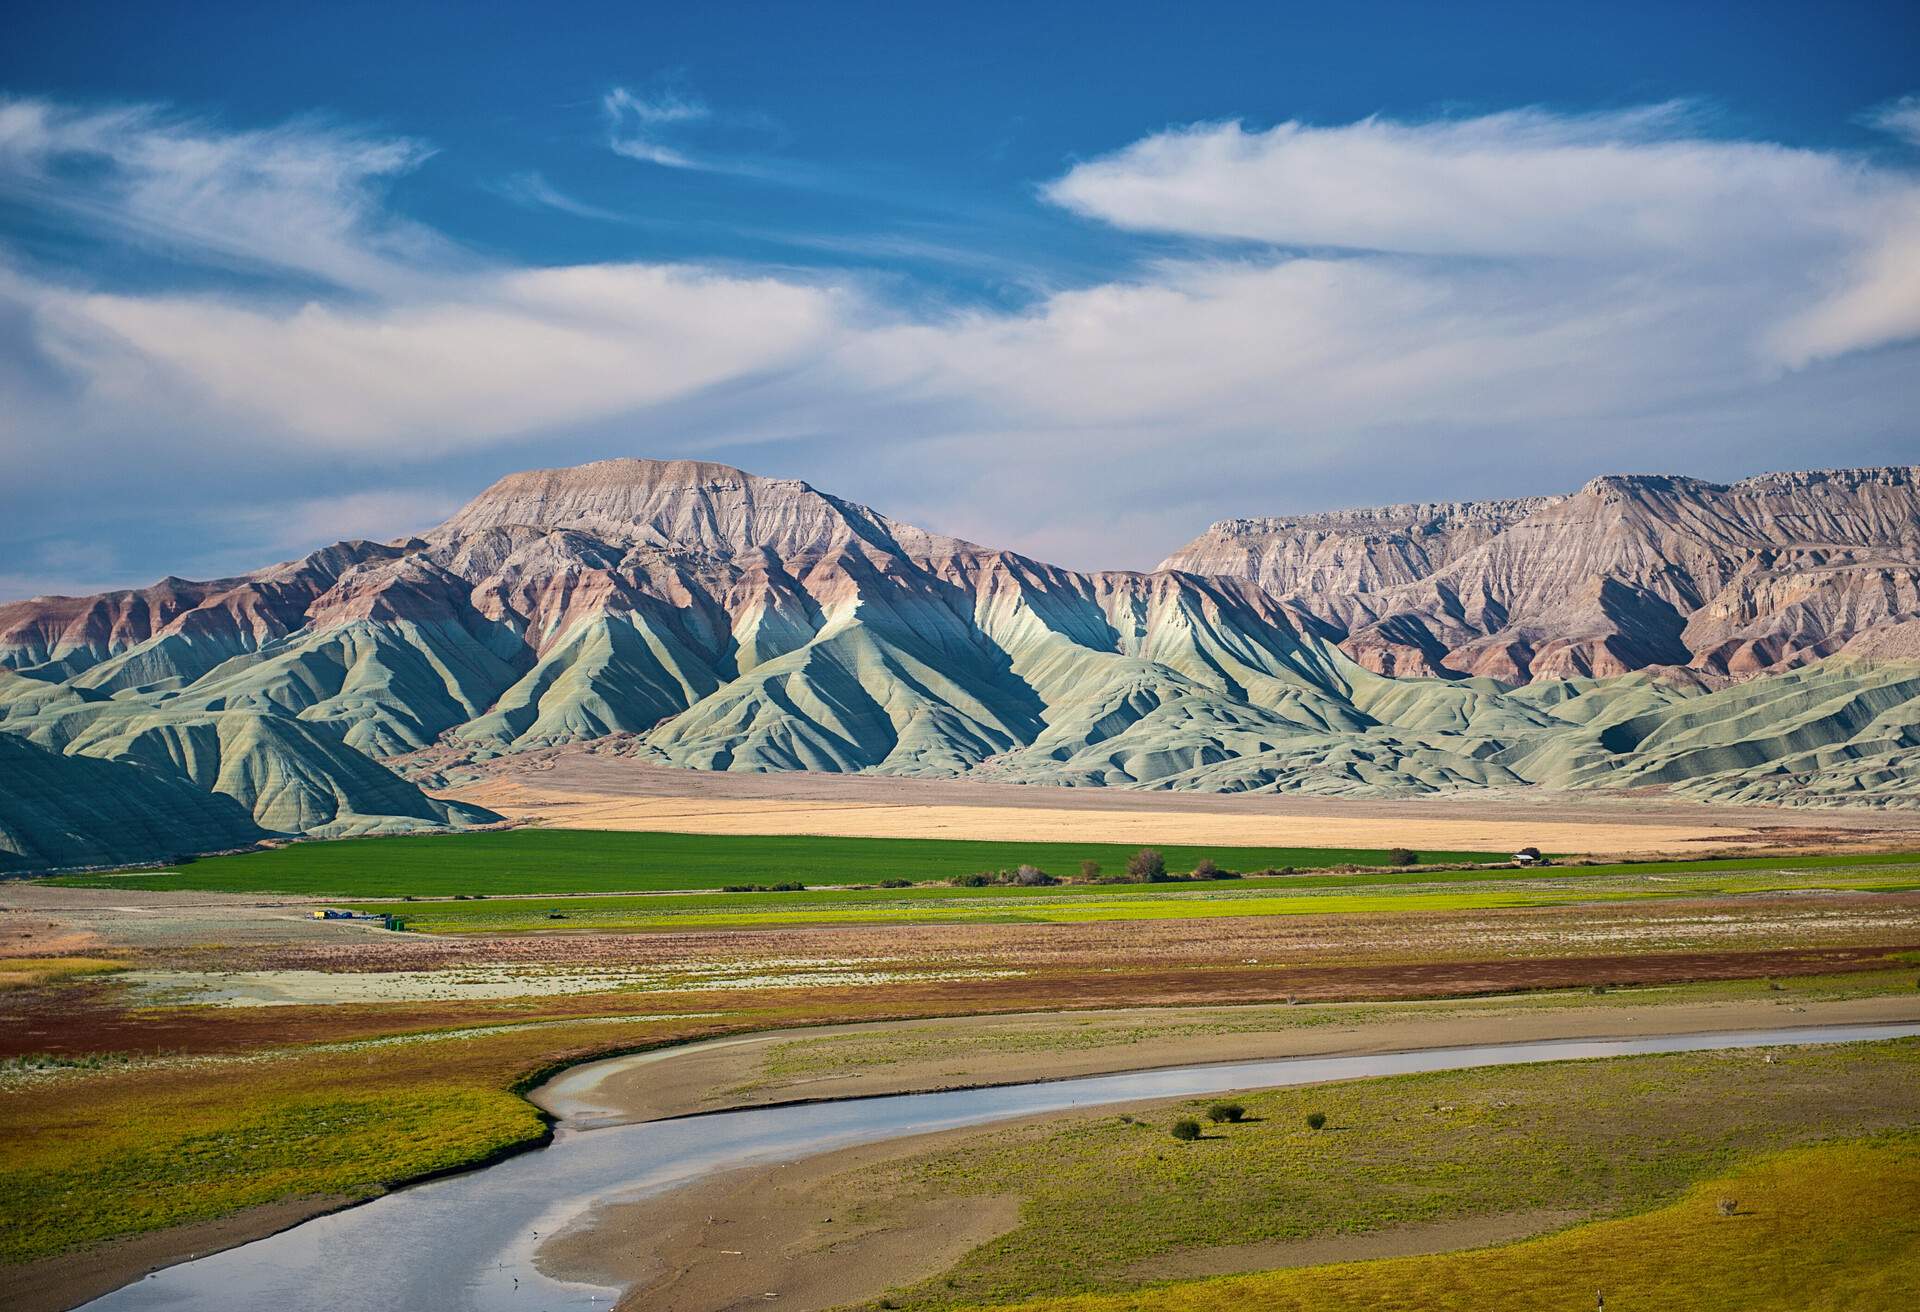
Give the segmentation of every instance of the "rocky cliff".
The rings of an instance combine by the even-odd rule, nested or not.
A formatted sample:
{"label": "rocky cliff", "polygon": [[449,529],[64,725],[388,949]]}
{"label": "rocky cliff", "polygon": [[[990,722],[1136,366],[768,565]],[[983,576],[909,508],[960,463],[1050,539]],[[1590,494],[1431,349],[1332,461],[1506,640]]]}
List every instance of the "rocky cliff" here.
{"label": "rocky cliff", "polygon": [[1314,616],[1351,657],[1374,670],[1403,675],[1484,675],[1508,682],[1617,675],[1652,666],[1679,665],[1737,678],[1782,670],[1838,651],[1851,637],[1920,614],[1920,467],[1776,473],[1727,485],[1671,476],[1616,476],[1597,479],[1572,495],[1531,500],[1406,507],[1286,519],[1228,521],[1171,555],[1161,567],[1250,578]]}

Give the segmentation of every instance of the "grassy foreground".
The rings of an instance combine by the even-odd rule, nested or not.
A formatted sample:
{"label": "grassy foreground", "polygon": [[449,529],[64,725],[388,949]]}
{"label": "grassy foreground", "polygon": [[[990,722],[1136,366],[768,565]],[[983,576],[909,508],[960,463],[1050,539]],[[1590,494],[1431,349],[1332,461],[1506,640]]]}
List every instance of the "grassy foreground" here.
{"label": "grassy foreground", "polygon": [[[1249,1122],[1211,1127],[1198,1142],[1177,1143],[1167,1131],[1177,1117],[1197,1114],[1209,1100],[1158,1105],[1148,1111],[1048,1122],[970,1139],[957,1147],[851,1174],[836,1202],[856,1223],[899,1200],[1013,1194],[1023,1198],[1021,1226],[971,1253],[944,1275],[892,1296],[902,1308],[933,1308],[1094,1293],[1122,1296],[1059,1306],[1076,1308],[1433,1307],[1414,1283],[1323,1303],[1319,1286],[1303,1286],[1298,1304],[1206,1294],[1211,1301],[1152,1301],[1161,1295],[1123,1293],[1151,1279],[1156,1260],[1222,1246],[1343,1236],[1513,1213],[1618,1216],[1660,1208],[1754,1156],[1836,1139],[1888,1134],[1911,1172],[1920,1162],[1920,1040],[1783,1049],[1774,1063],[1755,1050],[1649,1056],[1396,1077],[1244,1095]],[[1862,1207],[1903,1211],[1908,1244],[1920,1229],[1920,1195],[1872,1195]],[[1592,1307],[1595,1285],[1587,1283],[1583,1302],[1511,1301],[1515,1308]],[[1697,1306],[1685,1300],[1613,1304],[1609,1306]],[[1446,1307],[1489,1306],[1464,1295]],[[1324,1129],[1309,1128],[1312,1112],[1326,1113]]]}
{"label": "grassy foreground", "polygon": [[[199,859],[165,872],[72,876],[50,881],[69,886],[257,892],[343,897],[446,896],[461,894],[624,892],[715,889],[736,883],[858,884],[892,878],[925,881],[1033,864],[1060,876],[1077,872],[1083,860],[1092,860],[1119,874],[1141,844],[1017,842],[805,836],[759,836],[529,829],[305,842],[259,852]],[[1206,857],[1229,869],[1246,870],[1388,864],[1385,849],[1197,846],[1161,847],[1170,871],[1186,872]],[[1425,852],[1422,858],[1439,864],[1505,860],[1510,853]]]}
{"label": "grassy foreground", "polygon": [[[1546,1308],[1588,1309],[1603,1292],[1609,1308],[1685,1308],[1692,1312],[1860,1312],[1920,1304],[1920,1142],[1910,1135],[1803,1149],[1764,1157],[1724,1177],[1696,1184],[1678,1201],[1642,1215],[1583,1226],[1545,1238],[1480,1251],[1303,1268],[1188,1283],[1119,1295],[1069,1297],[1021,1303],[1022,1312],[1215,1312],[1254,1307],[1279,1312],[1363,1312],[1416,1307],[1437,1312],[1535,1312]],[[1721,1199],[1737,1203],[1733,1215],[1721,1215]]]}

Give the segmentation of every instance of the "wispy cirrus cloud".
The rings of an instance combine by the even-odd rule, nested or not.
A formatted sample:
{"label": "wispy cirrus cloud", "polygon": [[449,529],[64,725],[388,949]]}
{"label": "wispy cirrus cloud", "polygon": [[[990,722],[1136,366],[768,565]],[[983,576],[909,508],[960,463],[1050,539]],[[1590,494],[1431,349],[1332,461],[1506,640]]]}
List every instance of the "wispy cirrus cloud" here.
{"label": "wispy cirrus cloud", "polygon": [[462,263],[462,252],[438,233],[396,215],[384,202],[385,185],[422,165],[433,152],[423,143],[306,119],[263,130],[233,131],[212,121],[149,105],[83,109],[34,99],[0,99],[0,194],[110,235],[182,258],[248,270],[298,273],[349,288],[391,287]]}
{"label": "wispy cirrus cloud", "polygon": [[1864,116],[1864,121],[1873,127],[1901,138],[1910,144],[1920,145],[1920,95],[1906,95],[1878,107]]}
{"label": "wispy cirrus cloud", "polygon": [[608,146],[617,154],[636,160],[676,169],[703,169],[716,167],[708,162],[698,161],[679,146],[670,143],[687,125],[711,120],[712,113],[707,104],[670,89],[648,94],[616,86],[603,95],[602,106],[608,125]]}
{"label": "wispy cirrus cloud", "polygon": [[551,210],[579,218],[611,223],[629,223],[633,221],[631,215],[584,201],[556,187],[538,170],[517,173],[490,187],[496,194],[526,208]]}

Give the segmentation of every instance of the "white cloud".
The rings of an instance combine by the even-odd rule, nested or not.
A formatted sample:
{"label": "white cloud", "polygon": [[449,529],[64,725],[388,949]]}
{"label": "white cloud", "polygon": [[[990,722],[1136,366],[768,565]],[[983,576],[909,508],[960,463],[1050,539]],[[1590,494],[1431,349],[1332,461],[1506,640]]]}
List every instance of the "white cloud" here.
{"label": "white cloud", "polygon": [[[1128,229],[1305,248],[1451,259],[1450,279],[1476,278],[1466,260],[1495,259],[1595,266],[1597,278],[1635,271],[1725,297],[1741,309],[1763,288],[1777,304],[1774,329],[1755,338],[1774,361],[1791,365],[1903,339],[1920,330],[1914,251],[1920,240],[1920,184],[1912,174],[1836,154],[1701,136],[1680,104],[1598,115],[1566,116],[1531,110],[1409,124],[1376,118],[1330,128],[1287,122],[1260,133],[1232,121],[1166,131],[1076,167],[1044,189],[1048,198],[1080,214]],[[1896,127],[1911,108],[1905,101],[1882,112],[1882,125]],[[1565,275],[1549,271],[1536,276],[1548,286]]]}
{"label": "white cloud", "polygon": [[48,349],[88,381],[96,396],[133,409],[163,395],[184,411],[314,440],[334,449],[387,451],[400,442],[415,459],[534,430],[650,407],[792,363],[832,339],[840,294],[804,284],[666,266],[598,265],[496,273],[439,286],[436,297],[396,305],[254,304],[229,298],[50,293],[40,305]]}

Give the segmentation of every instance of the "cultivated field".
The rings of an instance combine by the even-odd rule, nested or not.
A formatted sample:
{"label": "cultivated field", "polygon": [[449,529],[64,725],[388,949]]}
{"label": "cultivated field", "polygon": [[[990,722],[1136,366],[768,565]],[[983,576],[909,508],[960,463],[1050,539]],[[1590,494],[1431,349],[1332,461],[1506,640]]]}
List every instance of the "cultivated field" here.
{"label": "cultivated field", "polygon": [[[939,880],[1033,864],[1061,875],[1074,874],[1087,859],[1118,876],[1138,847],[1096,842],[1003,842],[575,831],[524,829],[300,843],[265,851],[196,860],[164,872],[68,877],[51,882],[68,885],[349,896],[562,893],[711,889],[742,883],[862,884],[890,879]],[[1184,874],[1206,858],[1232,870],[1321,869],[1341,865],[1386,865],[1390,855],[1385,849],[1203,846],[1161,848],[1169,869]],[[1422,852],[1423,860],[1451,863],[1505,861],[1512,853],[1483,850]]]}

